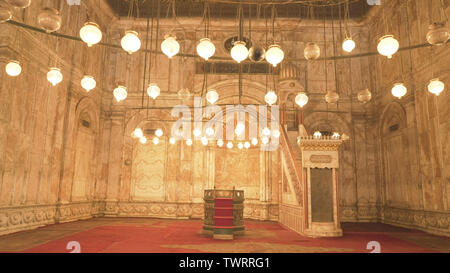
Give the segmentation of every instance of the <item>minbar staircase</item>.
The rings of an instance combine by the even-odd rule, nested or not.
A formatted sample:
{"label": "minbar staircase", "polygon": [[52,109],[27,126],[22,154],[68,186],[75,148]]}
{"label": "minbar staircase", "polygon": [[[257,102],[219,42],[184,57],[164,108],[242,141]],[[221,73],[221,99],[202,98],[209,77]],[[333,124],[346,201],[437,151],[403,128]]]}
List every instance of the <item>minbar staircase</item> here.
{"label": "minbar staircase", "polygon": [[284,204],[282,199],[280,203],[279,222],[284,226],[292,230],[302,234],[307,224],[307,210],[305,210],[306,191],[303,177],[301,152],[297,143],[298,131],[287,131],[284,126],[280,126],[281,130],[280,143],[281,151],[283,158],[282,163],[287,171],[286,176],[290,176],[291,185],[295,193],[297,205],[289,204]]}

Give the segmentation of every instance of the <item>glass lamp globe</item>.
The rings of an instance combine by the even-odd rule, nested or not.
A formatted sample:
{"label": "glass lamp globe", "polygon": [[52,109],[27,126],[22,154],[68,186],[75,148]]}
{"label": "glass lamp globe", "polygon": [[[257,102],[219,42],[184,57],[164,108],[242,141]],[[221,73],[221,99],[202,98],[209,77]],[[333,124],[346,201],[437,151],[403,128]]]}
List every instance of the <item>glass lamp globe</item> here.
{"label": "glass lamp globe", "polygon": [[21,66],[19,62],[20,61],[12,60],[5,66],[6,73],[10,76],[14,77],[20,75],[20,74],[22,70]]}
{"label": "glass lamp globe", "polygon": [[363,103],[366,103],[371,100],[372,96],[372,95],[369,89],[368,90],[367,88],[363,90],[358,93],[357,96],[358,100]]}
{"label": "glass lamp globe", "polygon": [[213,128],[209,127],[205,130],[207,136],[213,136],[215,132]]}
{"label": "glass lamp globe", "polygon": [[262,130],[262,134],[265,136],[270,136],[271,132],[269,128],[267,127],[266,127]]}
{"label": "glass lamp globe", "polygon": [[252,145],[256,146],[258,143],[258,139],[257,138],[253,138],[251,141]]}
{"label": "glass lamp globe", "polygon": [[450,37],[450,33],[448,28],[446,28],[445,23],[441,22],[438,22],[434,23],[429,26],[429,30],[426,36],[427,41],[432,45],[442,45],[446,43],[449,39]]}
{"label": "glass lamp globe", "polygon": [[174,144],[176,143],[176,139],[173,137],[172,136],[169,140],[169,143],[173,145]]}
{"label": "glass lamp globe", "polygon": [[437,97],[443,91],[445,87],[444,83],[437,78],[431,80],[430,81],[427,87],[429,92],[436,95]]}
{"label": "glass lamp globe", "polygon": [[296,95],[295,100],[296,104],[300,106],[302,108],[308,103],[309,99],[305,92],[300,92],[300,93]]}
{"label": "glass lamp globe", "polygon": [[147,93],[152,99],[156,99],[160,94],[160,90],[159,86],[155,83],[150,83],[147,89]]}
{"label": "glass lamp globe", "polygon": [[264,98],[266,103],[270,105],[275,104],[277,100],[277,96],[275,92],[273,91],[268,91],[265,96]]}
{"label": "glass lamp globe", "polygon": [[82,78],[81,82],[81,86],[88,92],[96,87],[96,83],[95,79],[92,76],[86,75]]}
{"label": "glass lamp globe", "polygon": [[208,144],[208,139],[205,137],[201,137],[201,142],[203,146],[207,146]]}
{"label": "glass lamp globe", "polygon": [[236,61],[239,63],[246,59],[248,56],[249,52],[246,46],[246,43],[242,41],[236,41],[234,44],[232,49],[231,50],[231,57]]}
{"label": "glass lamp globe", "polygon": [[249,149],[251,145],[250,144],[247,140],[244,144],[244,147],[247,149]]}
{"label": "glass lamp globe", "polygon": [[218,99],[219,98],[219,94],[215,91],[217,90],[211,89],[213,90],[209,90],[206,95],[206,99],[210,104],[214,104]]}
{"label": "glass lamp globe", "polygon": [[335,91],[328,91],[326,95],[325,94],[325,99],[327,103],[337,103],[339,99],[339,94]]}
{"label": "glass lamp globe", "polygon": [[132,135],[133,137],[138,138],[142,138],[144,136],[143,131],[141,128],[137,128],[133,131]]}
{"label": "glass lamp globe", "polygon": [[60,83],[63,79],[63,76],[59,68],[50,68],[49,72],[47,74],[47,80],[54,86],[55,86]]}
{"label": "glass lamp globe", "polygon": [[214,55],[215,51],[215,47],[213,43],[211,42],[209,38],[202,38],[197,46],[197,51],[198,55],[207,61],[208,59]]}
{"label": "glass lamp globe", "polygon": [[233,143],[230,141],[229,141],[226,146],[227,146],[228,150],[229,149],[233,148]]}
{"label": "glass lamp globe", "polygon": [[379,39],[379,42],[377,48],[378,52],[382,55],[387,57],[387,58],[391,59],[394,54],[398,51],[399,47],[399,42],[395,39],[393,35],[385,35]]}
{"label": "glass lamp globe", "polygon": [[269,138],[266,136],[265,136],[261,138],[261,143],[265,145],[269,143]]}
{"label": "glass lamp globe", "polygon": [[5,4],[2,4],[0,1],[0,23],[2,23],[8,21],[12,18],[12,12],[10,8]]}
{"label": "glass lamp globe", "polygon": [[338,132],[334,132],[332,136],[330,137],[333,139],[339,139],[340,138],[340,134]]}
{"label": "glass lamp globe", "polygon": [[94,45],[100,42],[102,38],[102,33],[100,29],[99,25],[93,22],[86,22],[82,28],[81,28],[79,33],[82,40],[82,41],[86,43],[88,47],[92,47],[92,45]]}
{"label": "glass lamp globe", "polygon": [[218,147],[222,147],[224,143],[222,139],[218,139],[220,140],[217,140],[217,145]]}
{"label": "glass lamp globe", "polygon": [[311,43],[307,43],[304,50],[304,57],[308,60],[314,60],[320,57],[320,47],[315,43],[309,42]]}
{"label": "glass lamp globe", "polygon": [[242,150],[244,146],[242,142],[239,142],[237,146],[238,148],[238,149]]}
{"label": "glass lamp globe", "polygon": [[251,61],[256,62],[261,62],[265,57],[265,49],[261,46],[257,44],[258,45],[253,45],[249,50],[248,57]]}
{"label": "glass lamp globe", "polygon": [[6,2],[8,2],[11,6],[19,8],[26,8],[30,6],[31,2],[31,0],[6,0]]}
{"label": "glass lamp globe", "polygon": [[191,139],[187,139],[186,141],[186,145],[189,146],[191,146],[193,142],[192,141]]}
{"label": "glass lamp globe", "polygon": [[280,132],[279,130],[276,130],[272,131],[272,136],[275,138],[279,138],[281,133]]}
{"label": "glass lamp globe", "polygon": [[130,54],[131,54],[138,51],[139,50],[141,46],[141,42],[136,31],[134,31],[128,30],[130,31],[126,31],[125,34],[121,40],[121,45],[124,50]]}
{"label": "glass lamp globe", "polygon": [[321,138],[322,135],[320,131],[315,131],[313,135],[314,138],[317,139]]}
{"label": "glass lamp globe", "polygon": [[162,52],[170,58],[171,58],[177,54],[178,54],[179,50],[180,50],[180,46],[175,36],[171,35],[167,35],[166,34],[165,39],[161,44],[161,48]]}
{"label": "glass lamp globe", "polygon": [[346,38],[343,43],[342,46],[343,50],[349,53],[353,51],[355,49],[356,45],[356,44],[352,38]]}
{"label": "glass lamp globe", "polygon": [[127,98],[127,94],[126,87],[119,85],[118,87],[114,89],[113,94],[118,103],[119,102]]}
{"label": "glass lamp globe", "polygon": [[163,136],[163,132],[162,129],[158,129],[155,131],[155,135],[158,137],[159,137]]}
{"label": "glass lamp globe", "polygon": [[159,144],[159,138],[155,136],[152,140],[153,144],[155,144],[155,145]]}
{"label": "glass lamp globe", "polygon": [[142,144],[146,144],[147,143],[147,139],[144,135],[143,137],[139,138],[139,140]]}
{"label": "glass lamp globe", "polygon": [[282,49],[281,49],[279,45],[274,44],[274,45],[269,46],[269,47],[265,55],[266,60],[276,68],[277,64],[281,63],[284,58],[284,53]]}
{"label": "glass lamp globe", "polygon": [[38,18],[38,25],[47,32],[49,33],[57,31],[60,29],[62,21],[59,11],[53,8],[45,8],[39,13]]}
{"label": "glass lamp globe", "polygon": [[391,91],[393,96],[394,96],[400,99],[407,93],[407,89],[403,83],[395,83]]}
{"label": "glass lamp globe", "polygon": [[240,123],[237,123],[235,130],[235,134],[238,136],[242,135],[242,134],[245,130],[245,126],[242,122],[238,122]]}
{"label": "glass lamp globe", "polygon": [[201,130],[199,128],[195,128],[193,131],[193,135],[196,137],[199,137],[201,134]]}

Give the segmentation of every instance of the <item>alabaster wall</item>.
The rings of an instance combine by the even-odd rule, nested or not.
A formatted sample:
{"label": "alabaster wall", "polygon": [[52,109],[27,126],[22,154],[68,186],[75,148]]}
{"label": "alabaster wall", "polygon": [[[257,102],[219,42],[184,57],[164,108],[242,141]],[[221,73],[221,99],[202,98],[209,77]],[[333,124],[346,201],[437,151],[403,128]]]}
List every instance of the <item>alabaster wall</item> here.
{"label": "alabaster wall", "polygon": [[[382,206],[381,221],[391,224],[422,229],[429,232],[450,235],[450,171],[450,150],[448,139],[450,134],[449,111],[450,95],[448,91],[449,77],[450,50],[448,45],[436,46],[431,49],[427,47],[397,53],[391,60],[379,56],[371,59],[371,77],[376,86],[373,93],[376,104],[372,121],[371,134],[376,137],[376,174],[378,201]],[[391,1],[383,8],[378,8],[367,23],[370,33],[370,49],[375,52],[378,38],[385,34],[386,27],[382,19],[384,14],[388,22],[387,28],[399,41],[401,47],[426,43],[426,35],[430,22],[428,5],[432,4],[433,21],[440,21],[440,1],[413,0],[415,1]],[[446,84],[446,90],[437,97],[427,91],[428,82],[432,77],[432,71]],[[396,81],[403,81],[408,89],[407,95],[401,99],[394,98],[390,91]],[[450,15],[449,1],[441,1],[444,3],[446,16]]]}
{"label": "alabaster wall", "polygon": [[[1,64],[0,85],[0,234],[8,233],[53,223],[91,217],[97,213],[98,209],[95,205],[95,195],[101,191],[102,167],[96,163],[101,155],[104,115],[101,104],[104,74],[102,68],[98,64],[103,62],[106,52],[104,47],[95,47],[89,48],[82,42],[63,39],[17,27],[7,22],[0,25],[0,60]],[[62,27],[58,32],[75,36],[86,19],[85,10],[89,9],[90,17],[106,29],[112,15],[105,6],[99,7],[89,1],[83,1],[82,6],[69,6],[62,0],[59,8],[62,18]],[[37,26],[37,15],[48,1],[32,1],[31,6],[26,9],[15,9],[13,20],[31,25]],[[59,67],[64,77],[62,82],[54,87],[46,80],[46,74],[51,66]],[[3,68],[10,59],[18,59],[22,67],[22,73],[17,77],[9,77]],[[79,85],[83,74],[92,74],[97,81],[97,87],[88,94]]]}

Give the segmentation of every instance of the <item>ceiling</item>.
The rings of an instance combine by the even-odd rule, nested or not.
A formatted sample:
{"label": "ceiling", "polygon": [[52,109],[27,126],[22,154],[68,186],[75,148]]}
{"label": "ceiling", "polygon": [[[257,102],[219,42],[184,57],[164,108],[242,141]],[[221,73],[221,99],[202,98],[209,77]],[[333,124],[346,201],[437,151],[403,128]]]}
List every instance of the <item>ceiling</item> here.
{"label": "ceiling", "polygon": [[[283,4],[276,5],[277,18],[305,18],[308,14],[308,5],[302,4],[303,0],[272,0],[272,2],[283,2]],[[210,6],[210,18],[236,18],[239,5],[230,2],[238,2],[235,0],[209,0]],[[176,16],[183,17],[203,17],[204,4],[202,0],[176,0],[175,9]],[[348,0],[314,0],[317,6],[313,8],[315,18],[317,19],[326,17],[326,19],[339,18],[339,9],[338,5],[330,6],[320,6],[321,4],[330,3],[341,3]],[[367,5],[367,0],[349,0],[349,16],[354,19],[360,19],[364,17],[373,6]],[[139,17],[146,18],[153,16],[157,16],[157,6],[158,0],[133,0],[139,3]],[[130,4],[130,0],[106,0],[117,16],[122,17],[128,16]],[[171,15],[170,5],[171,1],[167,0],[161,0],[160,17],[165,18]],[[260,10],[260,18],[263,18],[265,9],[266,17],[270,18],[271,10],[270,5],[263,5]],[[251,5],[250,15],[255,19],[257,10],[257,5]],[[244,17],[248,19],[249,13],[249,5],[243,5]],[[339,5],[342,13],[344,9],[344,5]],[[287,2],[297,2],[295,3],[285,3]],[[304,0],[310,2],[312,0]],[[262,0],[259,2],[266,2]]]}

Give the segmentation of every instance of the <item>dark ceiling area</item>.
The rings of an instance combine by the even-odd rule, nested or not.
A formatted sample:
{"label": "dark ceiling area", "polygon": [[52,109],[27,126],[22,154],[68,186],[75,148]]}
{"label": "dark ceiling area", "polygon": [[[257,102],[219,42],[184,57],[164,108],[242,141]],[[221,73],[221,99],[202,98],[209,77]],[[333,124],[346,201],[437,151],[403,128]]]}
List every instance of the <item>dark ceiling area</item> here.
{"label": "dark ceiling area", "polygon": [[[159,1],[157,0],[138,0],[138,9],[135,8],[134,16],[136,16],[136,10],[139,10],[138,17],[143,18],[156,17],[158,2],[160,2],[160,18],[172,17],[170,1],[166,0]],[[310,7],[297,0],[296,3],[286,3],[286,0],[278,0],[284,3],[276,5],[276,17],[283,18],[311,18]],[[323,19],[324,17],[328,20],[334,18],[337,20],[344,15],[344,5],[319,6],[320,4],[331,3],[341,3],[345,0],[329,0],[316,2],[315,6],[312,8],[315,19]],[[175,9],[176,16],[181,17],[202,17],[204,10],[204,1],[196,0],[176,0]],[[236,18],[239,4],[211,0],[209,2],[211,18]],[[350,0],[349,9],[349,17],[355,19],[362,19],[373,6],[368,5],[366,0]],[[118,17],[127,17],[130,9],[130,0],[106,0]],[[257,15],[257,5],[253,5],[242,4],[244,18],[248,19],[249,15],[255,19]],[[260,18],[264,18],[264,12],[266,18],[270,18],[271,14],[271,5],[260,5]],[[263,3],[268,1],[259,1]]]}

